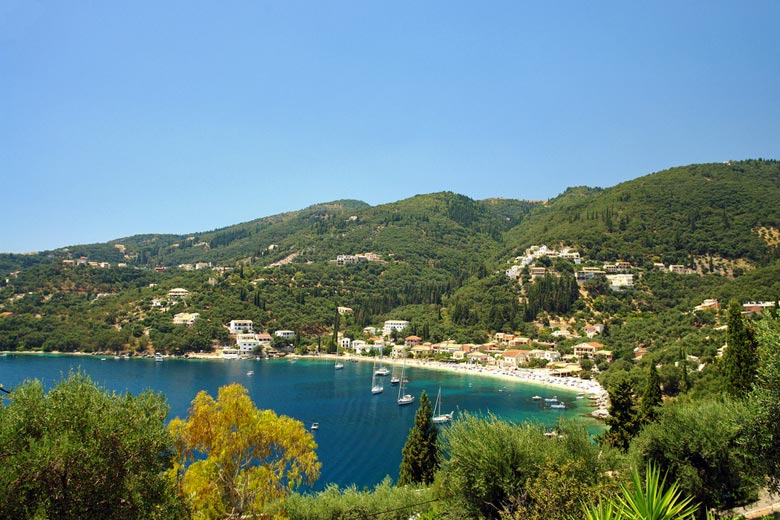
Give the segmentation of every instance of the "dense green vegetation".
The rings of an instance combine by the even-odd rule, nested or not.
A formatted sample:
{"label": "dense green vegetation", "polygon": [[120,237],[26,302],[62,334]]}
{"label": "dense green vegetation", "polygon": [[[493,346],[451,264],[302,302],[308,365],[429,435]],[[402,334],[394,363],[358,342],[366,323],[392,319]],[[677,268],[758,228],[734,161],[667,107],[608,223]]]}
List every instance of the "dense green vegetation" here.
{"label": "dense green vegetation", "polygon": [[37,380],[18,387],[6,398],[0,408],[0,513],[3,518],[47,518],[70,519],[98,518],[135,519],[185,518],[188,512],[163,474],[172,465],[173,443],[165,430],[164,422],[168,413],[168,406],[163,396],[146,392],[138,396],[109,394],[81,374],[72,374],[48,393]]}
{"label": "dense green vegetation", "polygon": [[[0,350],[161,351],[180,354],[230,343],[225,326],[231,319],[253,319],[256,330],[296,330],[299,349],[315,344],[333,352],[339,333],[354,339],[363,338],[362,328],[390,319],[405,319],[411,323],[409,332],[429,341],[487,342],[495,332],[514,333],[534,339],[552,341],[563,354],[577,341],[551,337],[554,323],[566,322],[569,329],[578,331],[591,322],[605,325],[601,340],[614,355],[614,365],[596,364],[605,383],[626,372],[635,387],[644,381],[649,364],[655,364],[666,396],[688,391],[708,393],[718,381],[718,349],[726,342],[724,311],[691,311],[707,297],[721,302],[780,299],[779,231],[780,163],[770,160],[679,167],[605,189],[573,188],[546,204],[500,199],[477,201],[451,193],[426,194],[374,208],[357,201],[337,201],[222,229],[185,236],[140,235],[103,244],[75,246],[34,255],[0,255]],[[603,276],[578,285],[572,275],[579,267],[566,260],[542,258],[537,264],[548,268],[547,276],[532,280],[526,269],[517,282],[503,275],[510,261],[527,246],[545,242],[554,247],[564,242],[579,251],[586,265],[599,267],[603,261],[631,260],[635,277],[634,288],[613,292]],[[697,274],[681,275],[652,269],[653,261],[677,262],[694,267]],[[371,252],[379,259],[337,266],[335,257]],[[187,287],[192,297],[182,302],[167,302],[168,289]],[[174,315],[184,312],[200,313],[193,327],[173,324]],[[112,267],[62,264],[85,256],[94,262],[109,261]],[[202,269],[190,270],[176,266],[206,261]],[[641,362],[633,359],[637,348],[649,351]],[[355,312],[339,317],[336,307],[350,307]]]}
{"label": "dense green vegetation", "polygon": [[[5,517],[28,518],[233,518],[249,516],[299,519],[330,518],[446,519],[559,520],[575,518],[601,519],[704,518],[753,499],[760,487],[778,483],[777,429],[780,353],[780,318],[765,318],[756,327],[760,366],[749,394],[735,400],[726,389],[705,399],[681,396],[662,406],[655,418],[641,420],[625,446],[612,447],[608,437],[596,444],[581,424],[562,420],[552,432],[533,424],[512,424],[495,418],[465,414],[438,432],[434,458],[442,462],[429,485],[393,483],[389,478],[371,490],[328,488],[316,494],[290,494],[296,482],[316,478],[318,466],[312,438],[300,422],[256,409],[239,385],[223,386],[216,401],[202,391],[195,399],[187,421],[176,419],[166,428],[162,422],[168,410],[161,396],[147,393],[137,397],[108,394],[81,375],[72,375],[47,393],[35,382],[22,385],[4,397],[0,412],[1,469],[0,508]],[[421,398],[415,427],[411,432],[406,446],[427,444],[419,433],[428,430],[431,405]],[[636,395],[625,396],[629,409]]]}
{"label": "dense green vegetation", "polygon": [[[584,359],[582,377],[598,377],[612,397],[612,416],[598,448],[572,426],[560,425],[561,441],[531,426],[508,425],[494,419],[466,418],[439,435],[441,470],[421,478],[411,469],[409,482],[434,482],[425,488],[378,486],[374,492],[329,488],[321,497],[292,497],[289,515],[302,518],[376,515],[392,508],[405,519],[416,492],[431,503],[421,512],[446,519],[466,512],[475,517],[556,518],[559,512],[599,494],[613,497],[620,484],[630,485],[628,468],[660,467],[686,496],[708,508],[723,508],[749,500],[764,483],[778,489],[780,460],[776,426],[780,413],[776,307],[746,320],[740,312],[744,301],[780,301],[780,162],[752,160],[672,168],[609,188],[572,187],[546,204],[500,199],[477,201],[449,192],[421,195],[375,208],[358,201],[336,201],[221,229],[187,235],[137,235],[102,244],[78,245],[38,254],[0,255],[0,350],[152,352],[183,354],[231,343],[226,326],[231,319],[251,319],[256,331],[294,330],[295,348],[304,353],[310,346],[335,352],[339,336],[366,340],[363,328],[392,318],[410,321],[408,332],[431,342],[485,343],[499,331],[542,341],[562,354],[569,354],[591,324],[604,326],[597,340],[611,352],[614,361]],[[511,278],[504,273],[527,247],[540,244],[576,249],[584,263],[544,256]],[[615,291],[604,274],[578,284],[574,275],[584,267],[598,268],[618,260],[629,261],[635,284]],[[376,254],[369,260],[337,265],[338,255]],[[199,313],[192,327],[174,324],[175,314]],[[170,300],[167,291],[181,287],[191,292],[188,299]],[[718,299],[721,309],[693,310],[706,299]],[[659,269],[657,263],[683,265],[687,275]],[[575,338],[552,334],[557,328],[575,332]],[[545,275],[531,277],[531,266],[546,268]],[[617,472],[614,480],[604,479],[605,472]],[[374,500],[370,507],[358,509],[365,500]],[[561,444],[575,456],[563,456]],[[353,310],[339,315],[337,307]]]}
{"label": "dense green vegetation", "polygon": [[710,255],[732,259],[745,258],[763,265],[778,257],[777,245],[768,245],[757,231],[763,227],[777,228],[780,222],[777,210],[780,161],[748,161],[685,166],[651,174],[607,189],[571,188],[534,212],[522,227],[515,228],[508,234],[507,243],[517,243],[520,250],[533,244],[562,242],[577,245],[587,257],[603,260],[619,257],[638,264],[656,256],[667,263],[691,264],[695,255]]}

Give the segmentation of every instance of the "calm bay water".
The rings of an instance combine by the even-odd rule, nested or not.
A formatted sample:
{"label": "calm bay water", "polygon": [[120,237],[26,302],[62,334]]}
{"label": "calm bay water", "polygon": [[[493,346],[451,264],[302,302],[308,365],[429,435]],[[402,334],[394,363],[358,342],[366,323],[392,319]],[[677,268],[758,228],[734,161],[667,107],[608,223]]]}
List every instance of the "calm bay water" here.
{"label": "calm bay water", "polygon": [[[314,433],[322,466],[321,477],[313,489],[322,489],[327,484],[372,486],[388,475],[396,480],[401,458],[401,451],[414,420],[417,404],[400,407],[396,404],[397,386],[391,386],[388,377],[384,381],[385,391],[377,396],[370,393],[372,364],[346,362],[344,370],[335,370],[333,362],[314,360],[166,360],[161,363],[143,359],[102,359],[88,356],[20,355],[9,354],[0,358],[0,384],[9,390],[28,379],[39,379],[49,388],[73,370],[81,370],[106,389],[136,394],[148,389],[164,393],[171,408],[170,417],[184,417],[196,393],[203,389],[215,397],[220,386],[236,382],[246,387],[256,405],[301,420],[308,428],[315,420],[321,427]],[[573,392],[467,374],[407,367],[408,391],[418,397],[424,389],[433,403],[440,386],[442,390],[442,413],[454,410],[475,413],[491,413],[514,422],[531,421],[553,426],[559,417],[574,417],[590,411],[587,400],[576,400]],[[543,409],[543,404],[530,398],[536,394],[546,397],[557,395],[568,404],[566,410]]]}

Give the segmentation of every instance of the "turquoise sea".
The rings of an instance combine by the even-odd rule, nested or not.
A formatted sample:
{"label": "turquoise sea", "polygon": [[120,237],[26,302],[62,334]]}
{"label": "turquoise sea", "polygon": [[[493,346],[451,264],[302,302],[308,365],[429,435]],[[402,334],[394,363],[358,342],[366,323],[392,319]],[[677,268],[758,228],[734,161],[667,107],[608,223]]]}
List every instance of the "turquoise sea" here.
{"label": "turquoise sea", "polygon": [[[246,387],[257,406],[299,419],[308,427],[314,422],[320,423],[314,434],[318,445],[317,453],[322,463],[321,477],[312,489],[323,489],[329,482],[344,486],[355,483],[359,488],[375,485],[387,475],[396,480],[403,448],[418,405],[401,406],[396,405],[397,386],[390,386],[389,377],[384,378],[385,392],[375,395],[370,394],[372,364],[364,362],[346,362],[344,370],[335,370],[333,361],[315,360],[177,360],[121,359],[86,356],[9,354],[0,358],[0,383],[8,390],[28,379],[39,379],[49,388],[70,371],[80,369],[108,390],[136,393],[149,389],[164,393],[171,408],[171,418],[186,416],[189,405],[198,391],[205,390],[215,397],[220,386],[236,382]],[[534,421],[553,427],[559,417],[575,417],[591,410],[588,400],[576,400],[574,392],[503,380],[467,373],[454,373],[407,366],[408,391],[418,397],[424,389],[433,403],[440,387],[442,391],[442,412],[465,411],[473,413],[491,413],[513,422]],[[567,410],[544,409],[544,403],[530,398],[537,394],[546,397],[556,395],[567,404]],[[598,423],[590,422],[592,431],[599,431]]]}

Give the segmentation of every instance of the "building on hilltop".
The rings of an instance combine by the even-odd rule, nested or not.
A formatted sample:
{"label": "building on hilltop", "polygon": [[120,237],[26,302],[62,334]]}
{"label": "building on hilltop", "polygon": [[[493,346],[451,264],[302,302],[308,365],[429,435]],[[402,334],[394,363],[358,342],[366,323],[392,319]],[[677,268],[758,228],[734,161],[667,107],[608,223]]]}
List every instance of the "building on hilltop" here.
{"label": "building on hilltop", "polygon": [[275,336],[283,338],[287,340],[291,340],[295,338],[296,333],[294,331],[290,330],[278,330],[274,332]]}
{"label": "building on hilltop", "polygon": [[183,300],[189,298],[190,294],[188,290],[181,288],[175,288],[168,291],[167,296],[170,301],[176,301]]}
{"label": "building on hilltop", "polygon": [[610,285],[610,287],[613,291],[617,291],[632,287],[634,286],[633,274],[607,274],[606,277]]}
{"label": "building on hilltop", "polygon": [[174,324],[178,324],[185,325],[190,327],[194,324],[195,320],[200,317],[200,313],[188,313],[179,313],[174,315],[173,322]]}
{"label": "building on hilltop", "polygon": [[395,331],[400,332],[410,326],[410,322],[405,320],[388,320],[384,322],[383,331],[383,335],[390,336],[394,330]]}
{"label": "building on hilltop", "polygon": [[719,301],[716,299],[705,299],[700,305],[694,307],[694,311],[699,311],[712,310],[716,311],[719,310]]}

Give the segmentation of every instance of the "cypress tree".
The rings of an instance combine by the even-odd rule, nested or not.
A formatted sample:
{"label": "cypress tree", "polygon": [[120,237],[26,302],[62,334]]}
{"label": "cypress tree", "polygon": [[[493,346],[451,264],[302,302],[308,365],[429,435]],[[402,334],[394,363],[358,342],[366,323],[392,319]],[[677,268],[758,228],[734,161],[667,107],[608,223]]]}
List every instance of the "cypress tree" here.
{"label": "cypress tree", "polygon": [[422,391],[417,412],[415,416],[415,423],[410,431],[403,449],[398,484],[403,485],[417,483],[430,484],[439,465],[439,457],[437,445],[438,430],[432,421],[432,406],[425,391]]}
{"label": "cypress tree", "polygon": [[638,414],[640,423],[645,424],[655,420],[657,413],[657,407],[662,404],[662,394],[660,386],[660,378],[654,364],[651,363],[648,376],[640,401]]}
{"label": "cypress tree", "polygon": [[758,363],[757,350],[757,342],[751,326],[743,319],[741,305],[737,302],[733,302],[729,305],[728,314],[727,347],[723,356],[724,371],[726,380],[726,389],[734,396],[741,397],[751,390],[756,375]]}
{"label": "cypress tree", "polygon": [[637,434],[639,427],[636,408],[634,404],[633,391],[630,380],[625,377],[609,388],[610,405],[609,412],[610,416],[605,420],[610,429],[603,434],[602,441],[624,451],[628,449],[631,439]]}

